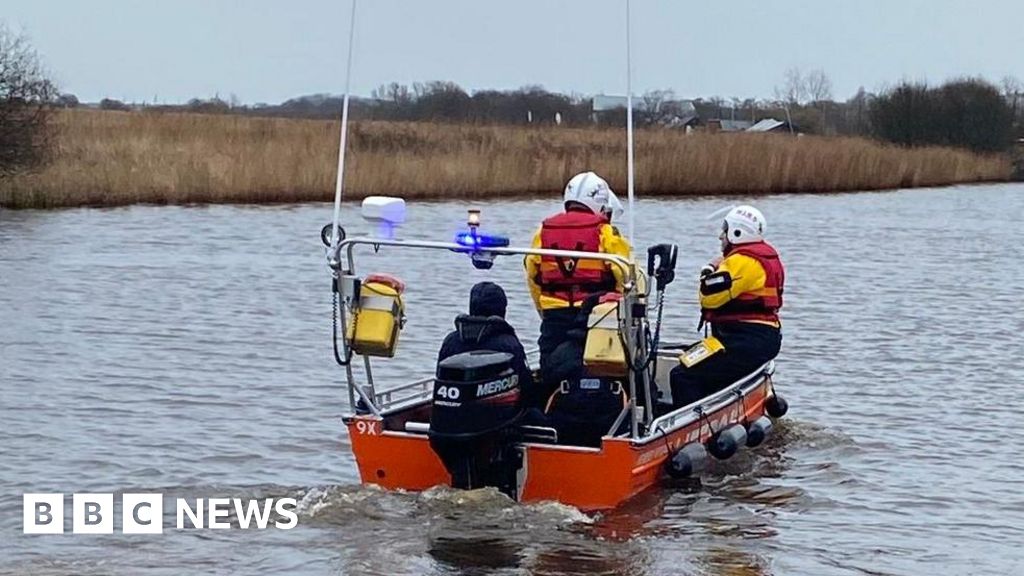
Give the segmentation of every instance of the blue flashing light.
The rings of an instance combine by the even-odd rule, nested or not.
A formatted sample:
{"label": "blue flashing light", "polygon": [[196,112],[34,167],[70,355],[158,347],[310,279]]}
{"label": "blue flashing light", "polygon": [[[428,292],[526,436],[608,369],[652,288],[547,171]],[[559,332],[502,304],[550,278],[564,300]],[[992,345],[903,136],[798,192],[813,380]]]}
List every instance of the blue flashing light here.
{"label": "blue flashing light", "polygon": [[473,250],[481,249],[506,247],[510,245],[510,241],[508,237],[497,235],[482,234],[474,230],[458,232],[455,237],[455,243]]}
{"label": "blue flashing light", "polygon": [[455,243],[465,247],[473,248],[477,247],[479,237],[474,232],[460,232],[456,234]]}

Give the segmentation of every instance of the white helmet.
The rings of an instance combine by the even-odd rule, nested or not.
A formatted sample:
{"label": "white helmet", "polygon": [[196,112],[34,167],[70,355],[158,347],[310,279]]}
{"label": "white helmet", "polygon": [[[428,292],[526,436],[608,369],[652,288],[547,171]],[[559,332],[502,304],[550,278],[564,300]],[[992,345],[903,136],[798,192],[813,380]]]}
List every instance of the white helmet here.
{"label": "white helmet", "polygon": [[766,221],[762,213],[757,209],[749,205],[740,205],[730,209],[724,217],[722,232],[725,240],[732,244],[743,244],[763,241],[766,230]]}
{"label": "white helmet", "polygon": [[610,216],[617,216],[622,214],[623,206],[605,180],[600,177],[593,172],[583,172],[570,179],[566,186],[563,199],[565,203],[576,202],[585,206],[596,214],[604,214]]}
{"label": "white helmet", "polygon": [[606,209],[606,214],[609,214],[609,221],[613,217],[617,218],[621,217],[624,212],[624,206],[613,191],[609,190],[609,198],[608,205]]}

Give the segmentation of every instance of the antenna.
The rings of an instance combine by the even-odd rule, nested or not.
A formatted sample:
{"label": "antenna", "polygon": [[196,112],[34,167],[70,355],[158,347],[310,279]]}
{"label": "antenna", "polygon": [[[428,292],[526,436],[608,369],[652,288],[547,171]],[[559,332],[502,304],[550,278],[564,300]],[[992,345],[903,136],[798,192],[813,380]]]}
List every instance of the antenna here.
{"label": "antenna", "polygon": [[344,163],[345,159],[351,78],[357,0],[352,0],[348,46],[345,86],[343,98],[337,173],[331,241],[331,257],[336,253],[339,241],[339,223],[344,177]]}
{"label": "antenna", "polygon": [[634,222],[635,218],[634,211],[634,145],[633,122],[633,112],[631,82],[631,53],[630,30],[630,0],[626,0],[626,49],[627,93],[627,157],[628,219],[629,238],[630,246],[634,247]]}

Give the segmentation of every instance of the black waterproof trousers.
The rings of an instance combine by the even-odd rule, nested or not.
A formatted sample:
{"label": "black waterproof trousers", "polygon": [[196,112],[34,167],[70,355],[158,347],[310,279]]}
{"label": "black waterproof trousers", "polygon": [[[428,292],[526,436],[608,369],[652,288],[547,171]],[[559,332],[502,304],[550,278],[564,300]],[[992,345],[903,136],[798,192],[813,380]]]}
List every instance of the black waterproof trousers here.
{"label": "black waterproof trousers", "polygon": [[572,307],[543,311],[538,344],[540,355],[540,373],[543,386],[548,396],[564,380],[579,379],[583,373],[583,351],[585,346],[589,311]]}
{"label": "black waterproof trousers", "polygon": [[558,432],[560,443],[575,445],[600,446],[600,438],[606,433],[621,411],[625,400],[624,383],[610,379],[584,378],[583,353],[585,346],[590,307],[547,310],[543,314],[539,337],[541,384],[545,393],[546,413],[532,423],[554,427]]}
{"label": "black waterproof trousers", "polygon": [[727,387],[738,379],[751,373],[759,367],[777,356],[781,347],[782,336],[779,328],[763,324],[742,322],[712,324],[712,334],[721,341],[725,349],[688,368],[680,364],[671,370],[670,377],[673,407],[677,408],[699,400]]}

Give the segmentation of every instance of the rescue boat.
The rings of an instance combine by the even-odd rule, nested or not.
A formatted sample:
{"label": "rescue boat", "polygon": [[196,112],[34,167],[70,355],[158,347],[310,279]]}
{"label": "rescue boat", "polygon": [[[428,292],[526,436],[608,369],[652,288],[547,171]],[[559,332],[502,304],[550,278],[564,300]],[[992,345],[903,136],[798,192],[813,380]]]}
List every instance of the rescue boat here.
{"label": "rescue boat", "polygon": [[[557,501],[589,511],[611,509],[659,483],[665,476],[698,476],[712,458],[727,459],[744,447],[756,448],[772,430],[772,419],[784,416],[788,406],[773,386],[774,362],[769,362],[719,392],[688,405],[657,413],[655,398],[671,399],[668,371],[680,361],[680,348],[659,345],[660,321],[665,289],[674,276],[676,246],[663,244],[649,248],[646,273],[631,260],[603,253],[516,247],[507,239],[482,233],[479,211],[470,211],[468,230],[458,233],[453,240],[397,239],[395,231],[405,218],[405,202],[398,198],[372,197],[363,201],[362,216],[374,225],[374,234],[348,239],[340,228],[356,4],[352,1],[333,222],[320,230],[332,276],[335,360],[344,370],[352,413],[343,416],[362,482],[390,489],[421,490],[440,485],[468,488],[494,486],[520,502]],[[596,321],[589,323],[583,366],[599,379],[610,380],[625,393],[622,410],[597,441],[581,445],[560,437],[556,427],[524,422],[514,403],[519,385],[502,353],[463,353],[443,361],[434,375],[391,386],[375,383],[372,364],[394,357],[404,322],[403,284],[399,279],[379,274],[360,275],[355,266],[355,249],[369,246],[376,250],[444,250],[465,254],[477,269],[490,269],[500,257],[533,255],[574,260],[599,260],[622,271],[624,292],[618,301],[602,303]],[[626,0],[626,113],[629,241],[633,245],[634,157],[629,39],[629,4]],[[531,355],[535,371],[538,363],[536,351]]]}
{"label": "rescue boat", "polygon": [[[363,202],[363,217],[378,227],[376,235],[341,239],[332,243],[330,224],[322,232],[333,274],[335,359],[344,371],[352,413],[344,417],[362,482],[386,488],[417,491],[440,485],[463,487],[495,486],[519,502],[557,501],[590,511],[609,509],[658,484],[666,476],[682,477],[699,475],[711,458],[728,459],[740,449],[757,447],[772,430],[772,419],[785,415],[787,404],[774,388],[774,362],[768,363],[724,389],[693,404],[658,414],[654,397],[671,398],[668,371],[679,362],[680,347],[659,346],[660,309],[666,287],[674,275],[675,246],[660,245],[650,249],[646,274],[634,262],[610,254],[515,247],[506,239],[481,233],[479,212],[470,215],[470,228],[450,241],[395,239],[395,228],[405,219],[402,199],[372,197]],[[585,365],[619,382],[627,392],[625,406],[596,446],[562,442],[555,427],[519,423],[516,416],[488,401],[514,388],[498,354],[461,359],[470,363],[449,366],[428,377],[389,386],[375,381],[372,366],[395,355],[405,315],[401,281],[383,274],[357,274],[356,249],[369,246],[376,250],[444,250],[465,254],[476,268],[490,269],[502,256],[534,254],[559,258],[600,260],[623,270],[624,294],[614,305],[613,323],[593,323],[589,333],[609,345],[592,347],[588,342]],[[443,411],[447,429],[442,430],[438,418]],[[535,369],[538,355],[532,351],[530,358]],[[521,258],[507,259],[521,266]],[[647,316],[657,317],[653,326]]]}

